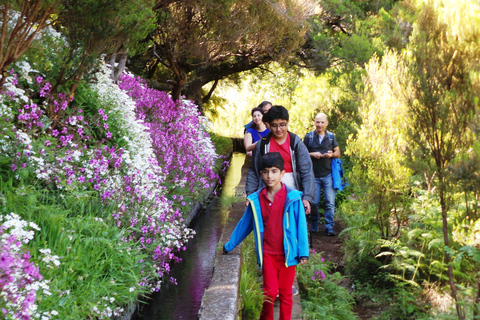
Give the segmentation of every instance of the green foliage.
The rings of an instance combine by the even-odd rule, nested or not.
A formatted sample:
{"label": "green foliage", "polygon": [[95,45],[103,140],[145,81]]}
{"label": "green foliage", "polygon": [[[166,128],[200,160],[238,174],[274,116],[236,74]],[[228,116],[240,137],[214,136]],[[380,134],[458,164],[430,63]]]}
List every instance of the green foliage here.
{"label": "green foliage", "polygon": [[369,221],[369,228],[373,227],[375,232],[379,232],[381,238],[386,239],[397,235],[400,230],[400,226],[408,214],[408,194],[410,170],[404,165],[408,143],[405,118],[406,111],[401,101],[396,101],[395,89],[385,79],[392,75],[392,68],[397,65],[395,54],[386,54],[380,67],[378,59],[373,59],[367,67],[366,90],[360,114],[362,118],[362,124],[356,136],[352,136],[348,142],[346,153],[351,156],[355,156],[355,161],[350,178],[356,194],[362,196],[358,201],[362,207],[355,210],[357,214],[364,214],[371,217]]}
{"label": "green foliage", "polygon": [[42,30],[46,28],[54,22],[57,13],[63,9],[63,5],[62,1],[56,0],[38,0],[33,2],[26,0],[15,0],[11,1],[1,1],[0,6],[2,30],[0,37],[0,86],[4,85],[7,68],[19,58],[31,45],[34,40]]}
{"label": "green foliage", "polygon": [[259,272],[258,263],[257,263],[255,246],[253,234],[250,234],[244,241],[241,248],[241,271],[239,287],[239,291],[241,299],[241,319],[249,320],[250,319],[258,319],[262,310],[263,302],[263,293],[261,286],[262,281]]}
{"label": "green foliage", "polygon": [[210,136],[215,147],[217,154],[221,155],[226,156],[231,152],[232,148],[232,142],[231,138],[219,135],[212,132],[211,131]]}
{"label": "green foliage", "polygon": [[175,100],[179,98],[182,88],[188,99],[194,99],[200,104],[202,100],[201,91],[202,86],[212,81],[220,80],[232,74],[251,69],[273,61],[280,61],[287,57],[304,42],[305,25],[304,21],[312,6],[308,4],[291,1],[261,1],[243,0],[233,3],[229,1],[189,0],[185,1],[158,1],[154,8],[158,15],[156,30],[148,39],[153,44],[145,54],[137,56],[134,63],[137,70],[146,74],[161,84],[170,81],[173,85],[172,94]]}
{"label": "green foliage", "polygon": [[302,304],[304,319],[357,319],[356,315],[352,312],[354,300],[345,288],[339,284],[345,279],[337,272],[332,273],[333,263],[324,260],[319,253],[312,253],[307,264],[297,266],[297,279],[299,283],[302,300]]}
{"label": "green foliage", "polygon": [[[116,205],[106,205],[91,192],[81,192],[66,194],[23,185],[17,188],[12,185],[13,177],[8,180],[0,180],[0,193],[4,202],[0,209],[0,215],[14,212],[26,220],[36,223],[40,229],[29,243],[30,254],[39,264],[40,272],[45,279],[51,279],[49,286],[56,289],[36,301],[40,312],[56,310],[59,318],[79,319],[89,317],[99,303],[110,306],[112,310],[133,303],[135,296],[132,291],[140,295],[147,294],[146,290],[137,286],[141,274],[149,265],[138,261],[147,257],[131,252],[131,243],[126,243],[121,239],[129,236],[128,230],[118,229],[111,220],[111,214],[116,211]],[[52,260],[48,260],[41,251],[45,248],[51,249]],[[55,255],[59,261],[58,265],[54,264]]]}
{"label": "green foliage", "polygon": [[381,56],[384,50],[391,46],[401,48],[406,44],[409,34],[402,29],[400,19],[395,19],[397,10],[392,10],[399,6],[396,1],[389,0],[376,2],[356,0],[343,1],[335,0],[329,0],[320,2],[320,8],[315,15],[311,18],[307,41],[303,48],[300,58],[305,64],[319,72],[323,72],[330,69],[340,69],[346,73],[358,67],[363,67],[374,54]]}

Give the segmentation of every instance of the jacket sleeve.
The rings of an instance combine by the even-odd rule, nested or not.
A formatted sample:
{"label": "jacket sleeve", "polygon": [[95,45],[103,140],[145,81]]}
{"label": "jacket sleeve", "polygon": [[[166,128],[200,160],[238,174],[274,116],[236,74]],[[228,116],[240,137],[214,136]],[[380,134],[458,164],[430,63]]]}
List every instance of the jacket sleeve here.
{"label": "jacket sleeve", "polygon": [[297,219],[297,239],[298,243],[297,248],[297,256],[299,259],[304,258],[309,258],[309,251],[308,230],[306,216],[303,204],[301,201],[298,201],[298,210],[294,210],[297,212],[296,221]]}
{"label": "jacket sleeve", "polygon": [[297,139],[301,140],[297,144],[297,151],[296,149],[297,157],[297,169],[299,172],[302,185],[303,189],[303,195],[302,199],[312,202],[314,198],[315,188],[315,179],[314,175],[312,162],[307,148],[300,138]]}
{"label": "jacket sleeve", "polygon": [[246,184],[245,189],[247,197],[248,196],[256,191],[260,188],[260,182],[259,184],[260,178],[259,170],[260,158],[260,143],[257,143],[254,150],[253,149],[252,161],[247,176]]}
{"label": "jacket sleeve", "polygon": [[229,241],[224,245],[224,249],[228,252],[232,251],[235,247],[239,244],[250,234],[253,229],[253,215],[251,207],[251,203],[245,211],[244,215],[242,217],[235,228],[231,236]]}

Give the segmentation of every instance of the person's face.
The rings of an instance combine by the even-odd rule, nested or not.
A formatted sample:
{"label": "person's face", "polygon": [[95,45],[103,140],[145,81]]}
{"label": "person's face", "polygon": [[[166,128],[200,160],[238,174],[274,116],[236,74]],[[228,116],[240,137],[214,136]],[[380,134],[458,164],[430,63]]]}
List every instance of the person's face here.
{"label": "person's face", "polygon": [[276,167],[269,167],[271,168],[266,168],[260,171],[261,175],[262,178],[266,186],[270,188],[277,186],[280,182],[284,175],[285,171],[283,169],[283,171]]}
{"label": "person's face", "polygon": [[324,133],[328,125],[328,121],[326,116],[324,115],[318,115],[315,119],[314,123],[317,133]]}
{"label": "person's face", "polygon": [[255,111],[252,116],[253,120],[254,123],[256,124],[260,124],[262,122],[263,114],[259,111]]}
{"label": "person's face", "polygon": [[272,132],[273,137],[276,139],[281,139],[286,138],[286,136],[288,132],[288,125],[289,121],[282,119],[276,119],[270,122],[270,129]]}
{"label": "person's face", "polygon": [[267,113],[268,111],[272,106],[271,104],[267,104],[262,107],[263,114]]}

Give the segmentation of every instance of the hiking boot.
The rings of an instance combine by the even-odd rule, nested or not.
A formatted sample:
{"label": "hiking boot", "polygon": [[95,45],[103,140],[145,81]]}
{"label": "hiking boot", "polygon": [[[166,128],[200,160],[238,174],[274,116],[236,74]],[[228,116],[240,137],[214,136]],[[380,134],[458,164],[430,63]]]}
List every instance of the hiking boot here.
{"label": "hiking boot", "polygon": [[336,236],[336,233],[332,230],[326,230],[326,235],[329,236]]}

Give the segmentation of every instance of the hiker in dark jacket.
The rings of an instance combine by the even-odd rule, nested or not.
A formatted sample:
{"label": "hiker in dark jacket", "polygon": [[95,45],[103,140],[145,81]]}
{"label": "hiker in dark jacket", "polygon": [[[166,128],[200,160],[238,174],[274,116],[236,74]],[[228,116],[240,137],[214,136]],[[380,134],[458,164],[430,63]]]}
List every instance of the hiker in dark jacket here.
{"label": "hiker in dark jacket", "polygon": [[326,131],[328,124],[327,116],[323,113],[318,113],[314,120],[315,130],[306,134],[304,142],[308,150],[313,164],[315,179],[315,194],[312,207],[311,222],[311,232],[318,232],[318,223],[319,217],[318,206],[320,202],[322,189],[324,194],[325,204],[325,233],[329,236],[335,236],[336,234],[333,229],[334,225],[335,196],[336,192],[334,188],[334,183],[332,177],[332,159],[336,158],[340,158],[341,155],[338,143],[333,133]]}
{"label": "hiker in dark jacket", "polygon": [[303,192],[302,200],[305,207],[306,214],[310,213],[311,202],[313,201],[315,188],[315,181],[311,159],[307,149],[300,137],[288,131],[289,117],[287,109],[282,106],[273,106],[263,118],[264,122],[269,123],[271,132],[257,143],[253,152],[252,161],[248,174],[245,188],[247,196],[262,188],[264,185],[260,175],[260,169],[261,157],[268,152],[280,152],[285,163],[285,175],[281,181],[292,189],[296,189]]}

